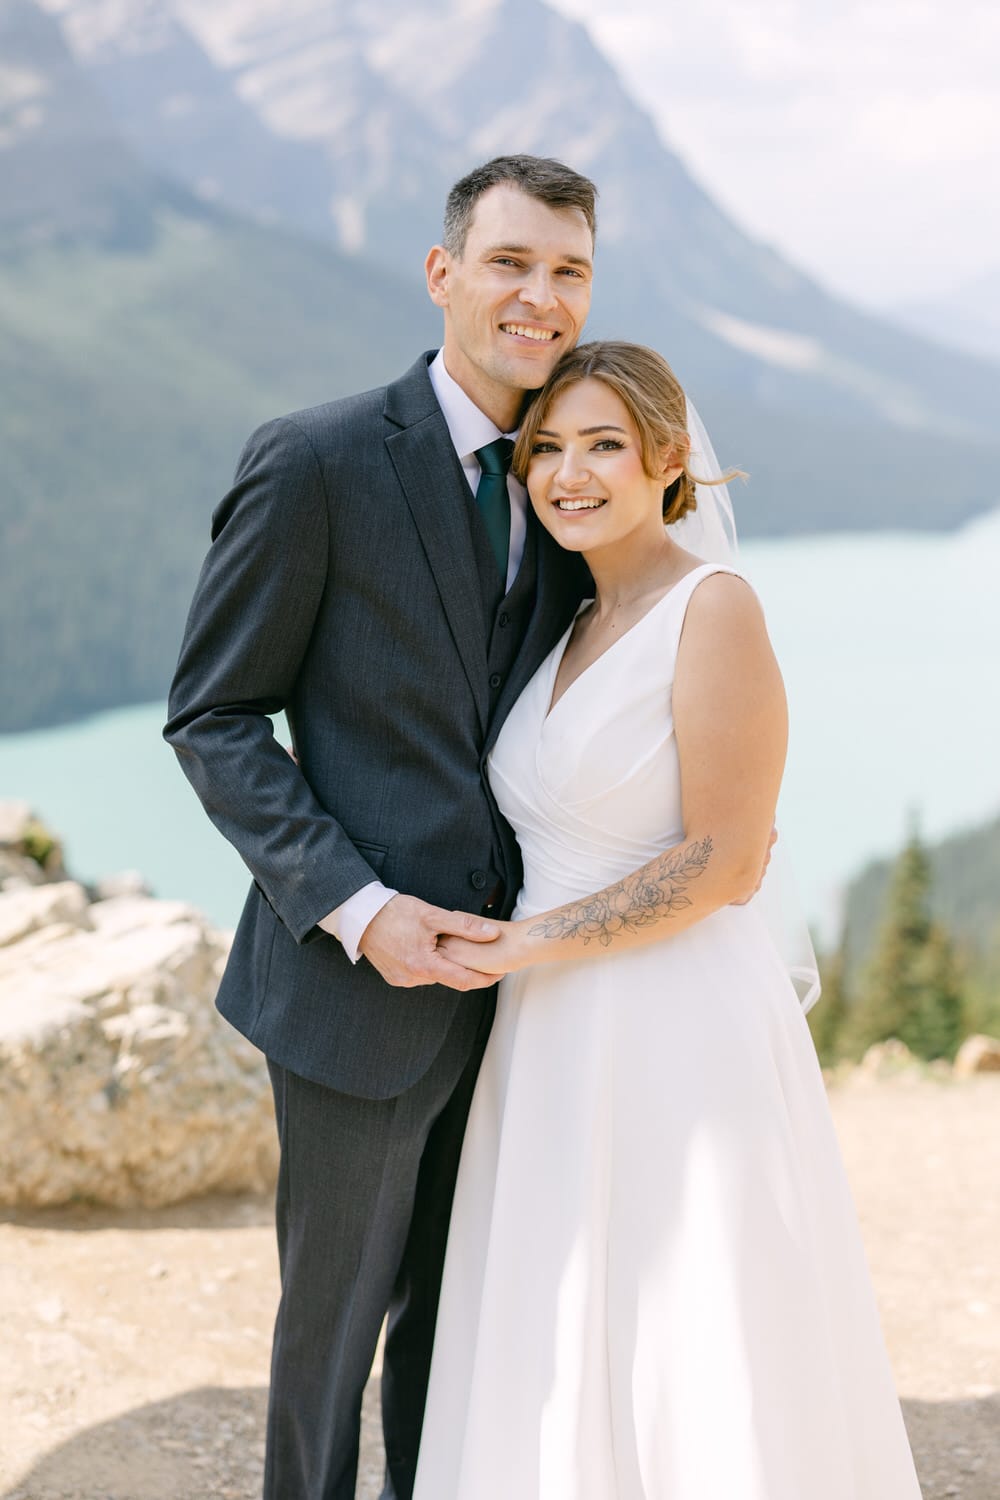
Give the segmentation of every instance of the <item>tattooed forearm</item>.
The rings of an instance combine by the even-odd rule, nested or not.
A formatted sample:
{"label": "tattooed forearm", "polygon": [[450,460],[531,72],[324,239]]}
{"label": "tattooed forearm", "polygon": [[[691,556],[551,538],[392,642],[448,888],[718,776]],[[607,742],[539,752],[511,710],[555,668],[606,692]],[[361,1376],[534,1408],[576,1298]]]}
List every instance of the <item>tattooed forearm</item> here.
{"label": "tattooed forearm", "polygon": [[706,837],[684,848],[671,850],[650,865],[597,894],[567,906],[543,919],[529,930],[531,936],[558,939],[582,937],[585,945],[594,940],[607,947],[618,934],[638,931],[692,905],[686,890],[706,869],[713,850],[711,838]]}

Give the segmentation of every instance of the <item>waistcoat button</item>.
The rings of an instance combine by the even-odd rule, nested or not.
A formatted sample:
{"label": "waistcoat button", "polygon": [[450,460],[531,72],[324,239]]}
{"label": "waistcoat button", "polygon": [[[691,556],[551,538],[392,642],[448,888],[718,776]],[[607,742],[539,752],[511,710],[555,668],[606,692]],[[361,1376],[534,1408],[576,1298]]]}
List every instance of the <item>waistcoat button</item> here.
{"label": "waistcoat button", "polygon": [[476,870],[471,873],[471,883],[474,889],[478,890],[482,890],[486,887],[488,878],[484,871]]}

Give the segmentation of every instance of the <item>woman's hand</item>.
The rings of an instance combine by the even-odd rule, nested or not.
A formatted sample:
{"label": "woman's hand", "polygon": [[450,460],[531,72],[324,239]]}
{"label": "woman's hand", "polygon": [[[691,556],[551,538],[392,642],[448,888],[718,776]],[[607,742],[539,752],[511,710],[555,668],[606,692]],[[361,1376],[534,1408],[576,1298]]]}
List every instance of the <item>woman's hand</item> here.
{"label": "woman's hand", "polygon": [[526,966],[530,961],[524,937],[525,922],[494,922],[501,934],[494,940],[487,943],[475,943],[462,938],[446,935],[438,939],[437,950],[450,960],[472,970],[500,976]]}
{"label": "woman's hand", "polygon": [[748,904],[761,889],[770,863],[772,850],[778,839],[778,835],[776,827],[772,825],[767,848],[756,885],[749,895],[733,901],[731,905],[740,906]]}

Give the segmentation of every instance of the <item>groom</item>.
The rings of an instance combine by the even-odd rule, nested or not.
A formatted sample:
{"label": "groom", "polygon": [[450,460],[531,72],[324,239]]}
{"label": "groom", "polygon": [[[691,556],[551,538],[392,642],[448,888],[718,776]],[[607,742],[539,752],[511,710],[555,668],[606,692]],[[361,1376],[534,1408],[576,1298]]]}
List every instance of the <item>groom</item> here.
{"label": "groom", "polygon": [[[530,514],[523,487],[509,474],[510,441],[526,397],[578,339],[589,309],[595,217],[593,184],[557,161],[521,156],[495,159],[459,181],[448,196],[443,240],[426,258],[427,291],[444,313],[444,345],[388,387],[275,420],[252,434],[219,509],[182,644],[165,733],[212,820],[239,852],[255,877],[217,998],[221,1012],[268,1056],[281,1149],[276,1212],[282,1291],[274,1334],[264,1500],[354,1500],[361,1398],[384,1314],[389,1313],[382,1390],[387,1469],[383,1500],[409,1500],[412,1490],[450,1206],[467,1110],[494,1009],[490,980],[448,961],[435,945],[448,932],[488,942],[511,909],[521,874],[516,846],[483,781],[483,758],[519,691],[564,630],[582,594],[578,561],[558,552]],[[274,740],[269,714],[286,710],[297,761]]]}

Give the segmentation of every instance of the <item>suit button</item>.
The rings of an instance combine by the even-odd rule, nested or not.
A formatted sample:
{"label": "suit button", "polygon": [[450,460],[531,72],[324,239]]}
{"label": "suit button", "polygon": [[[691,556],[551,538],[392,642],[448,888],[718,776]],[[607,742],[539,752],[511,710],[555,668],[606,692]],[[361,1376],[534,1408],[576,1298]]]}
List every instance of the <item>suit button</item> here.
{"label": "suit button", "polygon": [[480,870],[472,871],[471,878],[471,883],[474,889],[479,890],[485,889],[488,879],[487,875]]}
{"label": "suit button", "polygon": [[502,612],[498,618],[498,624],[502,629],[508,626],[510,622],[510,615],[506,612]]}
{"label": "suit button", "polygon": [[498,673],[493,673],[489,679],[489,684],[492,689],[498,689],[502,684],[502,676]]}

